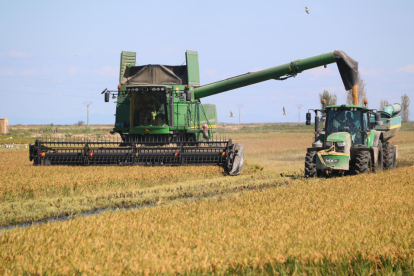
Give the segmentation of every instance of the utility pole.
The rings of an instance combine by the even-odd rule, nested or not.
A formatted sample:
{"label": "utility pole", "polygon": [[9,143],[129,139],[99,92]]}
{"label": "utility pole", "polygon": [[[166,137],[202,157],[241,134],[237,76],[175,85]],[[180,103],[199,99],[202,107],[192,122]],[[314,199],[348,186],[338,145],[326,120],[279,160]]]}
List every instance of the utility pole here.
{"label": "utility pole", "polygon": [[85,102],[83,103],[87,108],[87,125],[89,128],[89,106],[93,103],[91,102]]}
{"label": "utility pole", "polygon": [[296,107],[298,107],[298,124],[300,124],[300,110],[302,106],[301,104],[297,104]]}
{"label": "utility pole", "polygon": [[235,105],[238,107],[239,111],[239,126],[241,123],[241,108],[244,106],[241,104],[237,104],[239,105]]}

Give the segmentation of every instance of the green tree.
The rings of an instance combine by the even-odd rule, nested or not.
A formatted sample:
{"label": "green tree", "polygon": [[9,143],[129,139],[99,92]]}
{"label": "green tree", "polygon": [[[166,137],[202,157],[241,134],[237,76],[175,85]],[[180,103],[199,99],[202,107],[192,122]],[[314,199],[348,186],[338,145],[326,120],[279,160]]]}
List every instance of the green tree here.
{"label": "green tree", "polygon": [[380,102],[380,109],[378,109],[382,111],[387,104],[388,106],[389,102],[387,100],[383,99],[381,99]]}
{"label": "green tree", "polygon": [[323,93],[319,93],[320,101],[322,109],[323,108],[322,104],[322,100],[324,99],[326,100],[326,104],[327,106],[332,105],[336,105],[337,103],[337,95],[334,93],[330,93],[326,90],[324,90]]}
{"label": "green tree", "polygon": [[402,122],[408,122],[409,120],[409,116],[410,114],[409,109],[410,101],[409,97],[405,94],[402,96],[401,96],[402,116]]}
{"label": "green tree", "polygon": [[[366,85],[359,72],[358,73],[358,80],[357,84],[358,88],[358,105],[363,105],[364,100],[367,99],[367,92],[365,87]],[[347,93],[347,103],[348,105],[352,105],[352,90],[348,90]]]}

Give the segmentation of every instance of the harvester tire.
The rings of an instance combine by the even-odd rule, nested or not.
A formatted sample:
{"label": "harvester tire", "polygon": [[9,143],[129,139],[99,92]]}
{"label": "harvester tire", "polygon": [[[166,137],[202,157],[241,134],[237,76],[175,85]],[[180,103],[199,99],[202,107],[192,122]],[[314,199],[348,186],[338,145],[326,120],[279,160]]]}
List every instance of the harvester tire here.
{"label": "harvester tire", "polygon": [[371,173],[372,171],[372,166],[371,153],[367,151],[360,151],[356,153],[353,169],[352,167],[353,174],[364,174]]}
{"label": "harvester tire", "polygon": [[395,146],[392,145],[388,143],[384,146],[383,151],[383,166],[384,170],[386,170],[395,169],[396,165],[396,157]]}
{"label": "harvester tire", "polygon": [[308,151],[305,158],[305,177],[307,178],[314,177],[317,172],[316,165],[316,158],[317,152],[315,151]]}

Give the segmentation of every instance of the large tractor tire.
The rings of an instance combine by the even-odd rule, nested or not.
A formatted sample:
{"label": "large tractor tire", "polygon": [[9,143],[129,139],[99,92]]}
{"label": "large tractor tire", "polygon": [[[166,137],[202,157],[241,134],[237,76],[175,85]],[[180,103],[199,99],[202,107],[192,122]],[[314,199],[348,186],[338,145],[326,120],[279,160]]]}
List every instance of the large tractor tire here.
{"label": "large tractor tire", "polygon": [[378,157],[377,164],[375,168],[375,172],[379,172],[383,171],[384,157],[384,153],[382,143],[383,142],[379,141],[378,146]]}
{"label": "large tractor tire", "polygon": [[395,169],[397,161],[396,158],[396,153],[395,146],[392,145],[388,143],[384,146],[383,151],[383,167],[385,170],[394,169]]}
{"label": "large tractor tire", "polygon": [[305,158],[305,178],[314,177],[317,172],[316,167],[316,158],[317,152],[315,151],[308,151]]}
{"label": "large tractor tire", "polygon": [[372,171],[372,163],[371,156],[370,152],[366,151],[360,151],[356,153],[355,159],[352,170],[353,174],[364,174],[371,173]]}

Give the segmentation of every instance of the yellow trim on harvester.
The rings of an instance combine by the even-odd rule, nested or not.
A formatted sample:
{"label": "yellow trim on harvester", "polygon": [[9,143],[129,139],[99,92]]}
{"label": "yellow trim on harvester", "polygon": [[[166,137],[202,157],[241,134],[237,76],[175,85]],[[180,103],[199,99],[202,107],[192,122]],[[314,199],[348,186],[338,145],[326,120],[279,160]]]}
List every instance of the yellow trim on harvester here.
{"label": "yellow trim on harvester", "polygon": [[[194,126],[196,127],[193,126],[190,128],[194,129],[198,129],[202,127],[203,126]],[[211,128],[215,128],[213,129],[217,128],[217,125],[211,125]]]}

